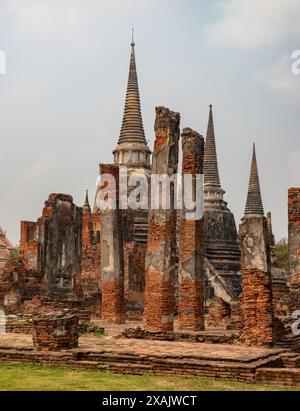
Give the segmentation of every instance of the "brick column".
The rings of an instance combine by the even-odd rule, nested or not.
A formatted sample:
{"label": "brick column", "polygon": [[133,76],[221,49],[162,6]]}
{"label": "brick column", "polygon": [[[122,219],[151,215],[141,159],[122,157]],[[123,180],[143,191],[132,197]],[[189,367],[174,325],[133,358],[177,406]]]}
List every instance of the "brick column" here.
{"label": "brick column", "polygon": [[[179,263],[179,296],[178,321],[180,329],[204,330],[204,241],[203,218],[195,220],[188,220],[184,218],[187,210],[183,209],[183,217],[180,223]],[[183,152],[182,167],[182,175],[189,174],[193,176],[194,182],[197,175],[203,174],[204,139],[198,133],[188,128],[184,128],[182,135],[182,148]]]}
{"label": "brick column", "polygon": [[[176,212],[171,198],[170,202],[171,206],[168,210],[159,209],[150,211],[149,216],[148,239],[146,257],[145,294],[144,319],[144,325],[147,330],[160,331],[168,331],[173,330],[174,316],[174,292],[175,270],[176,232]],[[155,127],[156,137],[152,161],[152,174],[165,174],[170,176],[177,173],[178,163],[178,146],[180,134],[180,115],[163,107],[158,107],[156,110],[156,116]],[[173,197],[173,190],[170,190],[170,197]]]}
{"label": "brick column", "polygon": [[289,284],[291,289],[292,307],[293,310],[299,309],[300,305],[300,237],[300,188],[291,188],[288,192],[288,233],[289,255]]}
{"label": "brick column", "polygon": [[243,301],[242,305],[244,322],[243,335],[245,343],[250,345],[265,346],[271,346],[275,343],[274,332],[274,318],[272,302],[272,285],[270,267],[270,254],[268,240],[268,230],[266,218],[262,215],[248,214],[243,217],[240,227],[241,267],[243,279]]}
{"label": "brick column", "polygon": [[[101,210],[101,248],[102,302],[102,320],[114,323],[123,323],[125,320],[124,293],[124,272],[123,253],[122,230],[121,214],[119,208],[118,200],[119,172],[119,167],[115,165],[102,164],[100,167],[100,174],[110,174],[114,176],[116,183],[116,209],[107,209]],[[111,191],[107,190],[108,195],[111,195]],[[104,181],[101,181],[102,189]]]}

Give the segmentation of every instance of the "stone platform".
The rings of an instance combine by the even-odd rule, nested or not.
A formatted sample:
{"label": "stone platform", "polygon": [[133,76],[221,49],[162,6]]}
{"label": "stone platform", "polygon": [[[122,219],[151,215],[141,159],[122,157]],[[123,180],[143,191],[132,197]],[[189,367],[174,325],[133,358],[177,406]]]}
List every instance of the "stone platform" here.
{"label": "stone platform", "polygon": [[221,379],[254,383],[260,381],[271,384],[300,386],[300,368],[283,368],[287,366],[299,366],[299,354],[287,355],[287,350],[278,348],[272,349],[266,349],[250,347],[238,344],[217,344],[183,341],[165,341],[124,338],[120,336],[125,326],[114,326],[106,326],[106,335],[102,337],[86,335],[79,337],[79,348],[56,352],[41,352],[34,349],[31,335],[15,334],[0,334],[0,363],[26,363],[58,365],[84,369],[102,370],[126,374],[147,374],[189,376],[194,376],[213,379]]}
{"label": "stone platform", "polygon": [[147,331],[138,326],[139,327],[133,328],[127,328],[123,331],[120,336],[130,339],[135,339],[154,340],[163,341],[186,342],[202,343],[217,344],[238,344],[240,337],[240,332],[235,330],[215,329],[209,329],[202,331],[189,331],[183,332],[179,330],[175,329],[174,331],[164,331],[160,332],[154,331]]}

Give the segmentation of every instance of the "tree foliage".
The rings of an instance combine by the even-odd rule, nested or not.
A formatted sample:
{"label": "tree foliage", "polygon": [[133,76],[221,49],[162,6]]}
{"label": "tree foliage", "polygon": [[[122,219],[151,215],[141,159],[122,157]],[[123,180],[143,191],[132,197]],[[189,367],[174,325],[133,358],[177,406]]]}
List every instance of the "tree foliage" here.
{"label": "tree foliage", "polygon": [[277,266],[285,270],[288,270],[288,246],[287,242],[283,239],[275,245],[275,249],[274,249],[276,260],[276,262]]}
{"label": "tree foliage", "polygon": [[21,247],[17,246],[15,248],[10,251],[10,253],[9,257],[14,259],[15,258],[19,258],[20,256],[20,248]]}

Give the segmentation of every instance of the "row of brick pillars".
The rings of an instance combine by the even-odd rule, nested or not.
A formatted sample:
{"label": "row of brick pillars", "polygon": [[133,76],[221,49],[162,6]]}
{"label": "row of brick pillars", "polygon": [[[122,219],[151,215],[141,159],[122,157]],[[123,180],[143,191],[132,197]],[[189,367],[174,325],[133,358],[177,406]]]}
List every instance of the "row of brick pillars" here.
{"label": "row of brick pillars", "polygon": [[[174,327],[174,313],[175,305],[174,296],[176,252],[176,222],[177,216],[174,204],[174,185],[169,192],[170,200],[170,209],[151,210],[149,214],[148,242],[147,246],[145,284],[144,327],[149,330],[171,331]],[[116,187],[106,187],[106,195],[112,197],[111,190],[116,189],[116,209],[106,209],[101,211],[101,261],[102,283],[102,317],[103,321],[118,323],[124,322],[124,266],[122,248],[122,228],[120,211],[118,207],[118,195],[119,167],[114,165],[102,165],[100,167],[100,176],[107,174],[114,175],[116,182]],[[201,330],[204,326],[204,248],[203,219],[185,221],[185,213],[189,211],[184,209],[180,230],[179,271],[179,326],[183,329]],[[180,135],[180,115],[163,107],[157,107],[156,112],[155,130],[156,138],[152,162],[152,173],[171,176],[177,174],[178,168],[179,141]],[[194,187],[196,182],[196,176],[203,173],[203,163],[204,141],[202,136],[190,129],[184,129],[182,136],[183,162],[182,174],[192,174]],[[99,187],[104,188],[101,180]]]}
{"label": "row of brick pillars", "polygon": [[[170,194],[170,210],[152,210],[149,215],[148,239],[146,261],[144,328],[151,331],[172,331],[174,327],[174,294],[176,247],[176,212],[173,206],[174,193],[171,189]],[[182,220],[180,226],[179,263],[179,309],[178,316],[180,328],[185,329],[201,330],[204,326],[204,250],[203,219],[189,221],[185,219],[188,210],[183,210]],[[152,161],[152,174],[166,174],[170,176],[177,173],[180,130],[180,115],[162,107],[157,107],[156,112],[156,121],[155,125],[156,137]],[[182,135],[183,162],[182,167],[182,174],[192,174],[194,186],[196,182],[196,174],[203,174],[203,163],[204,141],[202,136],[190,129],[185,128]]]}
{"label": "row of brick pillars", "polygon": [[[275,343],[274,326],[274,316],[272,306],[272,285],[270,267],[270,256],[267,221],[264,215],[261,199],[255,153],[254,151],[245,215],[240,226],[241,265],[243,276],[243,305],[244,325],[243,334],[246,343],[257,345],[271,345]],[[174,296],[176,249],[176,211],[174,205],[174,187],[168,192],[171,208],[165,209],[150,210],[149,218],[145,281],[144,329],[152,331],[172,331],[174,327],[174,315],[175,305]],[[178,325],[180,329],[202,330],[204,326],[204,247],[203,218],[189,220],[184,217],[189,210],[183,209],[180,225],[179,258],[179,290]],[[101,214],[102,229],[101,238],[102,298],[102,318],[107,321],[124,322],[124,274],[122,246],[122,228],[120,212],[117,206],[116,210],[104,210]],[[177,174],[180,131],[180,115],[163,107],[157,107],[156,112],[155,130],[156,137],[152,161],[152,173],[169,175]],[[203,174],[204,141],[202,136],[187,127],[182,134],[182,175],[192,175],[195,189],[196,176]],[[118,167],[110,165],[102,166],[102,173],[110,173],[114,175],[118,184]],[[290,217],[290,227],[294,228],[294,223],[298,231],[299,222]],[[292,199],[298,199],[298,192],[293,191],[289,193]],[[295,201],[290,200],[293,204],[293,210]]]}

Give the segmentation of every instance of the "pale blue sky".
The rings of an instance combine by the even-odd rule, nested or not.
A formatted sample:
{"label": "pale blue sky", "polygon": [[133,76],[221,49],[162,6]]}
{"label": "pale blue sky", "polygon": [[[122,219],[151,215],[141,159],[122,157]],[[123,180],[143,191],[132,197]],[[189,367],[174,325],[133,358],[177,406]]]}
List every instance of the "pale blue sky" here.
{"label": "pale blue sky", "polygon": [[252,142],[256,142],[258,160],[265,211],[272,210],[274,231],[278,239],[287,234],[287,188],[300,185],[300,152],[299,133],[300,76],[292,75],[290,57],[293,50],[300,49],[300,2],[296,0],[109,0],[0,0],[0,49],[5,51],[7,58],[7,76],[0,75],[0,162],[1,184],[0,221],[13,242],[19,241],[19,220],[35,220],[40,216],[43,204],[51,191],[71,194],[78,205],[83,204],[85,188],[89,188],[92,198],[100,162],[112,162],[112,152],[117,142],[121,124],[128,71],[131,27],[135,27],[136,54],[145,129],[151,148],[153,143],[154,106],[164,105],[181,113],[182,127],[189,126],[205,135],[209,104],[213,103],[221,183],[226,192],[225,197],[239,224],[244,209],[250,165]]}

